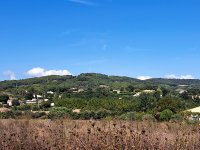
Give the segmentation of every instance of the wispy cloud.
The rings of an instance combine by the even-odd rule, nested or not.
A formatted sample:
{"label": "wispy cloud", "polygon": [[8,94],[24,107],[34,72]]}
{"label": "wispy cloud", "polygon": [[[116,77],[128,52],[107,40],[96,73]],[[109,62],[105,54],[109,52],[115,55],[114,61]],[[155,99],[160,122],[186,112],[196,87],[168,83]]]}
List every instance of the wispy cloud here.
{"label": "wispy cloud", "polygon": [[15,73],[9,70],[10,71],[5,71],[3,74],[8,77],[9,77],[10,80],[16,80],[16,78]]}
{"label": "wispy cloud", "polygon": [[97,3],[86,0],[67,0],[70,2],[81,4],[90,6],[94,6],[98,4]]}
{"label": "wispy cloud", "polygon": [[53,75],[61,75],[59,76],[68,75],[73,75],[67,70],[44,70],[46,69],[39,67],[35,67],[37,68],[34,68],[26,72],[26,74],[32,77],[39,77]]}
{"label": "wispy cloud", "polygon": [[170,74],[172,75],[166,75],[165,78],[172,79],[193,79],[195,78],[191,75],[182,75],[178,76],[174,74]]}

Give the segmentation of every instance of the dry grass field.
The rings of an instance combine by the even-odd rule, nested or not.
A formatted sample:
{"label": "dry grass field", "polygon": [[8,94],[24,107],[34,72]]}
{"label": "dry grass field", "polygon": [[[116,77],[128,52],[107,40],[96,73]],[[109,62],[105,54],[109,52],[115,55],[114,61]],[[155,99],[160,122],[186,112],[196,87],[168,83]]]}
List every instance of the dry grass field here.
{"label": "dry grass field", "polygon": [[184,150],[195,150],[200,149],[200,127],[196,125],[192,125],[173,123],[166,123],[144,122],[108,121],[83,121],[61,120],[54,121],[48,120],[0,120],[0,149],[3,150],[72,150],[135,150],[151,150],[166,149],[175,150],[179,149]]}

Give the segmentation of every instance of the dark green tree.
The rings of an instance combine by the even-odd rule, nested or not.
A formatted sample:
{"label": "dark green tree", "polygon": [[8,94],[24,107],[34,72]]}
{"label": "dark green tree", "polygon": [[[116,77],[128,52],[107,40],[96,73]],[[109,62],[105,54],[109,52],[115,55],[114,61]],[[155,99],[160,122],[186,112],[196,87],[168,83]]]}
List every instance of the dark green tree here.
{"label": "dark green tree", "polygon": [[0,97],[0,102],[3,102],[1,103],[6,104],[9,99],[9,96],[6,94],[1,94]]}
{"label": "dark green tree", "polygon": [[164,97],[160,100],[159,101],[157,104],[157,108],[159,112],[160,110],[160,112],[166,109],[170,109],[171,111],[176,112],[181,109],[184,109],[184,102],[181,102],[181,100],[175,97],[174,97],[166,96],[168,97]]}
{"label": "dark green tree", "polygon": [[12,106],[19,106],[20,105],[19,100],[14,99],[12,102]]}
{"label": "dark green tree", "polygon": [[130,84],[127,88],[126,86],[126,90],[129,92],[133,92],[135,88],[131,85]]}
{"label": "dark green tree", "polygon": [[170,109],[167,109],[163,110],[160,114],[160,120],[163,121],[169,121],[171,118],[173,114],[173,113]]}
{"label": "dark green tree", "polygon": [[29,92],[25,94],[25,99],[27,100],[31,100],[33,97],[33,93],[31,92]]}
{"label": "dark green tree", "polygon": [[141,111],[146,112],[153,109],[156,105],[156,101],[157,101],[155,97],[151,94],[146,94],[144,93],[140,95],[140,98],[139,96],[136,103],[136,107],[138,111]]}

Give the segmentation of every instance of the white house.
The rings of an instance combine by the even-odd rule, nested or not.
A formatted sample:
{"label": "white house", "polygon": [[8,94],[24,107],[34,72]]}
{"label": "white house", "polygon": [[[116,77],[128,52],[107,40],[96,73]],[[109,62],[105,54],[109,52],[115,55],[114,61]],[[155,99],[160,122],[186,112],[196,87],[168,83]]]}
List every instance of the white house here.
{"label": "white house", "polygon": [[38,95],[37,94],[37,99],[42,99],[43,97],[44,96]]}
{"label": "white house", "polygon": [[182,93],[187,92],[187,90],[182,89],[178,89],[176,91],[180,94],[184,94]]}
{"label": "white house", "polygon": [[113,92],[117,92],[115,93],[120,94],[121,91],[119,90],[113,90]]}
{"label": "white house", "polygon": [[54,92],[50,91],[48,91],[47,94],[54,94]]}
{"label": "white house", "polygon": [[78,93],[83,92],[84,92],[84,89],[78,89]]}
{"label": "white house", "polygon": [[109,88],[109,86],[105,85],[101,85],[98,87],[103,88]]}
{"label": "white house", "polygon": [[12,101],[14,100],[9,99],[7,102],[8,105],[11,106],[12,106]]}
{"label": "white house", "polygon": [[137,97],[138,97],[143,93],[148,93],[146,94],[150,93],[154,93],[156,91],[154,90],[143,90],[142,92],[138,92],[134,95],[132,96]]}
{"label": "white house", "polygon": [[45,102],[49,101],[49,99],[44,99]]}
{"label": "white house", "polygon": [[26,100],[26,104],[36,104],[37,103],[37,99],[34,99],[30,100]]}
{"label": "white house", "polygon": [[142,92],[139,92],[134,95],[132,96],[136,97],[139,97],[140,96]]}
{"label": "white house", "polygon": [[76,113],[80,113],[81,111],[81,109],[73,109],[72,112]]}

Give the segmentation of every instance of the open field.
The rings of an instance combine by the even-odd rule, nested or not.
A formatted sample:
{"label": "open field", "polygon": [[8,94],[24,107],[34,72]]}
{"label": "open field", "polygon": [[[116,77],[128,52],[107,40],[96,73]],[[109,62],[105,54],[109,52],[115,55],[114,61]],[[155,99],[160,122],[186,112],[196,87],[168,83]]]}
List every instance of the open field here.
{"label": "open field", "polygon": [[200,127],[196,125],[192,125],[173,123],[138,122],[109,121],[82,121],[60,120],[55,121],[47,120],[0,120],[0,149],[5,150],[20,149],[29,150],[33,150],[37,149],[46,150],[52,149],[53,150],[64,150],[62,149],[71,150],[76,149],[91,150],[95,150],[106,149],[110,150],[131,149],[172,149],[186,149],[191,150],[200,148]]}

